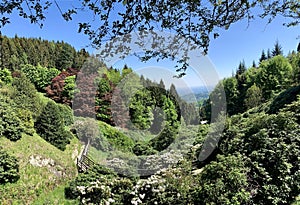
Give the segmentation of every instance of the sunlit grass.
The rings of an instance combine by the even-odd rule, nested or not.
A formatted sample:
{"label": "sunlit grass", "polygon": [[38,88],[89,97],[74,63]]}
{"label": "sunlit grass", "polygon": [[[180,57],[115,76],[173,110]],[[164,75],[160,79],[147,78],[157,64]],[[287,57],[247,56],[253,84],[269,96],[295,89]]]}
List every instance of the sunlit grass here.
{"label": "sunlit grass", "polygon": [[[47,142],[37,135],[32,136],[24,135],[21,139],[16,142],[12,142],[2,136],[0,139],[0,146],[10,154],[18,158],[19,162],[19,168],[20,178],[16,183],[10,184],[0,185],[0,204],[30,204],[41,195],[52,191],[57,187],[65,183],[74,177],[77,173],[75,161],[76,154],[80,152],[81,145],[78,140],[74,138],[64,152],[58,149]],[[33,166],[29,161],[31,156],[37,156],[37,155],[43,158],[52,159],[55,161],[54,167],[64,172],[65,176],[60,176],[48,167],[41,167]]]}

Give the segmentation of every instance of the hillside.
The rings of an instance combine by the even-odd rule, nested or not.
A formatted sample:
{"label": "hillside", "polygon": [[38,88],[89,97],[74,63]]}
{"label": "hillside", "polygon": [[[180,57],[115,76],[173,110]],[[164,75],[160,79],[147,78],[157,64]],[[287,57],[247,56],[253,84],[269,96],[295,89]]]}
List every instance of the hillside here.
{"label": "hillside", "polygon": [[[51,197],[51,192],[55,191],[56,188],[60,186],[64,186],[68,181],[77,175],[76,159],[79,154],[82,145],[78,140],[74,138],[64,151],[62,151],[53,146],[37,135],[32,136],[23,135],[21,139],[16,142],[12,142],[6,138],[0,137],[0,146],[6,151],[17,158],[19,162],[20,178],[17,182],[5,185],[0,185],[0,200],[1,204],[32,204],[37,200],[41,202],[49,204],[48,197]],[[57,193],[57,196],[51,200],[63,200],[63,193]],[[52,201],[52,204],[62,204],[58,201]]]}

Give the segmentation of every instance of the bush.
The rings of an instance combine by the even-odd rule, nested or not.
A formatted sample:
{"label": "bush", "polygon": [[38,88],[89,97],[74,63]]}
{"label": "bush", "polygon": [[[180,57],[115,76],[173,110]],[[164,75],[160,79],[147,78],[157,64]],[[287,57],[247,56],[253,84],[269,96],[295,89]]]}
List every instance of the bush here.
{"label": "bush", "polygon": [[155,150],[145,142],[138,142],[133,148],[133,153],[138,156],[145,155],[152,155],[157,153],[157,151]]}
{"label": "bush", "polygon": [[217,205],[221,204],[234,205],[246,204],[250,198],[250,194],[247,190],[248,183],[247,182],[247,172],[249,171],[245,166],[241,155],[235,156],[231,155],[227,156],[218,155],[217,160],[212,162],[204,167],[202,171],[197,178],[199,186],[194,189],[193,194],[194,204],[206,204]]}
{"label": "bush", "polygon": [[233,118],[231,125],[227,130],[220,144],[221,152],[227,155],[239,153],[249,159],[245,164],[250,170],[248,174],[248,181],[251,194],[251,200],[255,204],[290,204],[294,201],[295,197],[299,195],[300,186],[299,179],[299,172],[300,166],[299,161],[300,151],[300,142],[299,138],[300,134],[299,115],[299,101],[295,101],[282,110],[277,114],[268,115],[263,113],[258,113],[250,114],[245,118],[238,116]]}
{"label": "bush", "polygon": [[15,182],[20,178],[19,173],[19,167],[17,159],[15,157],[11,156],[6,152],[2,150],[1,151],[1,146],[0,148],[0,184],[4,184],[9,182],[11,183]]}
{"label": "bush", "polygon": [[26,109],[32,112],[32,116],[35,120],[40,114],[43,108],[42,103],[33,84],[32,84],[21,72],[19,77],[15,77],[12,84],[13,86],[13,91],[10,97],[11,97],[14,102],[18,108],[22,109]]}
{"label": "bush", "polygon": [[5,69],[1,69],[0,72],[0,86],[7,85],[11,83],[12,81],[12,77],[11,73],[8,69],[4,68]]}
{"label": "bush", "polygon": [[130,204],[130,192],[133,186],[131,179],[117,177],[115,173],[109,169],[96,164],[95,166],[84,173],[79,174],[76,179],[69,184],[69,186],[65,188],[65,194],[66,198],[71,199],[80,199],[82,204],[87,204],[91,203],[96,204]]}
{"label": "bush", "polygon": [[18,116],[16,110],[13,106],[14,106],[14,103],[8,98],[1,95],[0,96],[0,105],[1,103],[0,111],[0,115],[1,119],[0,124],[0,135],[4,136],[9,139],[13,141],[16,141],[20,139],[23,131],[24,130],[22,122]]}
{"label": "bush", "polygon": [[22,123],[22,125],[24,129],[24,133],[28,134],[29,135],[33,135],[35,132],[34,125],[34,121],[32,117],[32,113],[28,110],[24,109],[17,109],[17,115],[21,121]]}
{"label": "bush", "polygon": [[300,86],[297,86],[290,88],[280,93],[272,102],[269,109],[268,113],[273,114],[278,113],[280,109],[284,107],[286,105],[292,103],[292,102],[297,100],[297,95],[299,95],[300,93]]}
{"label": "bush", "polygon": [[115,128],[105,123],[100,121],[99,124],[99,130],[101,131],[100,135],[101,135],[105,138],[111,143],[114,148],[124,151],[131,151],[134,145],[134,141],[130,138]]}
{"label": "bush", "polygon": [[45,90],[46,86],[50,84],[52,79],[60,73],[60,71],[55,68],[51,68],[49,69],[40,65],[35,66],[28,64],[21,66],[21,70],[31,82],[32,83],[34,84],[37,90],[41,92],[45,92]]}
{"label": "bush", "polygon": [[175,168],[169,169],[164,169],[160,171],[148,178],[144,180],[139,180],[133,188],[133,197],[130,204],[143,204],[148,205],[159,204],[195,204],[191,195],[192,189],[200,185],[194,183],[193,177],[194,177],[191,173],[191,165],[185,162],[179,166]]}
{"label": "bush", "polygon": [[69,106],[62,104],[57,104],[62,118],[63,118],[63,122],[65,126],[69,126],[73,124],[74,122],[74,118],[73,111]]}
{"label": "bush", "polygon": [[38,134],[47,141],[56,147],[62,150],[65,150],[67,144],[69,144],[72,136],[70,132],[66,130],[65,131],[62,115],[61,117],[60,111],[58,107],[55,102],[51,101],[49,101],[35,123],[35,127]]}

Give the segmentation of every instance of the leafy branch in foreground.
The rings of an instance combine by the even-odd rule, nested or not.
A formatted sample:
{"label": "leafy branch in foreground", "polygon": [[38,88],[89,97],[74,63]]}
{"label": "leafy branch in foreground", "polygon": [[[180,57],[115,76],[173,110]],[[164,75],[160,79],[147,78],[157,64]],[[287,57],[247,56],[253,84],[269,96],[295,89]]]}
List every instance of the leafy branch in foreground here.
{"label": "leafy branch in foreground", "polygon": [[[143,1],[119,0],[110,1],[104,0],[95,0],[75,1],[63,10],[58,1],[51,2],[49,1],[42,2],[39,0],[15,0],[11,1],[5,0],[0,4],[0,13],[2,17],[0,20],[0,28],[10,23],[10,14],[16,10],[21,17],[28,19],[33,23],[43,26],[43,22],[46,18],[46,11],[52,6],[56,6],[63,18],[67,21],[71,21],[74,15],[78,15],[82,12],[88,12],[91,18],[85,21],[79,22],[79,27],[78,32],[88,35],[93,45],[97,47],[101,46],[104,42],[109,41],[115,38],[129,34],[134,31],[145,31],[161,30],[173,33],[186,39],[198,48],[202,48],[205,54],[207,52],[209,44],[211,38],[218,38],[220,29],[229,29],[232,24],[244,19],[246,19],[250,22],[254,17],[267,18],[269,23],[277,16],[283,16],[287,18],[286,26],[298,26],[300,22],[300,1],[286,0],[271,1],[261,0],[257,1],[249,0],[237,1],[233,0],[225,1],[210,0],[194,1],[187,0],[173,1],[141,0]],[[150,54],[147,58],[154,58],[175,57],[170,54],[165,53],[161,54],[155,52]],[[187,66],[184,66],[188,59],[182,58],[183,66],[181,71],[185,71]],[[152,46],[157,46],[156,41]],[[165,45],[166,48],[171,45]],[[261,10],[261,13],[256,12]]]}

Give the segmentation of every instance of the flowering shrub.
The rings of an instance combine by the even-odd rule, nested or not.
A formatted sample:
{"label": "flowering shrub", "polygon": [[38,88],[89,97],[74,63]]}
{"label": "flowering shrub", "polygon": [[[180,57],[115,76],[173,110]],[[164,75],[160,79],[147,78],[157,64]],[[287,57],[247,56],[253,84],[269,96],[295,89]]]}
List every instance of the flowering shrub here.
{"label": "flowering shrub", "polygon": [[127,178],[122,178],[117,176],[114,172],[107,168],[103,167],[99,165],[97,165],[92,168],[86,172],[81,174],[73,181],[70,184],[65,190],[65,194],[67,198],[74,199],[80,199],[81,204],[98,204],[102,205],[117,204],[129,204],[132,197],[130,193],[133,187],[133,181]]}
{"label": "flowering shrub", "polygon": [[193,177],[191,174],[191,167],[189,163],[185,161],[178,167],[174,168],[163,169],[158,172],[147,179],[142,179],[137,182],[133,189],[132,195],[134,196],[131,201],[131,204],[135,205],[142,204],[159,204],[192,204],[192,198],[190,193],[195,185],[193,181]]}

